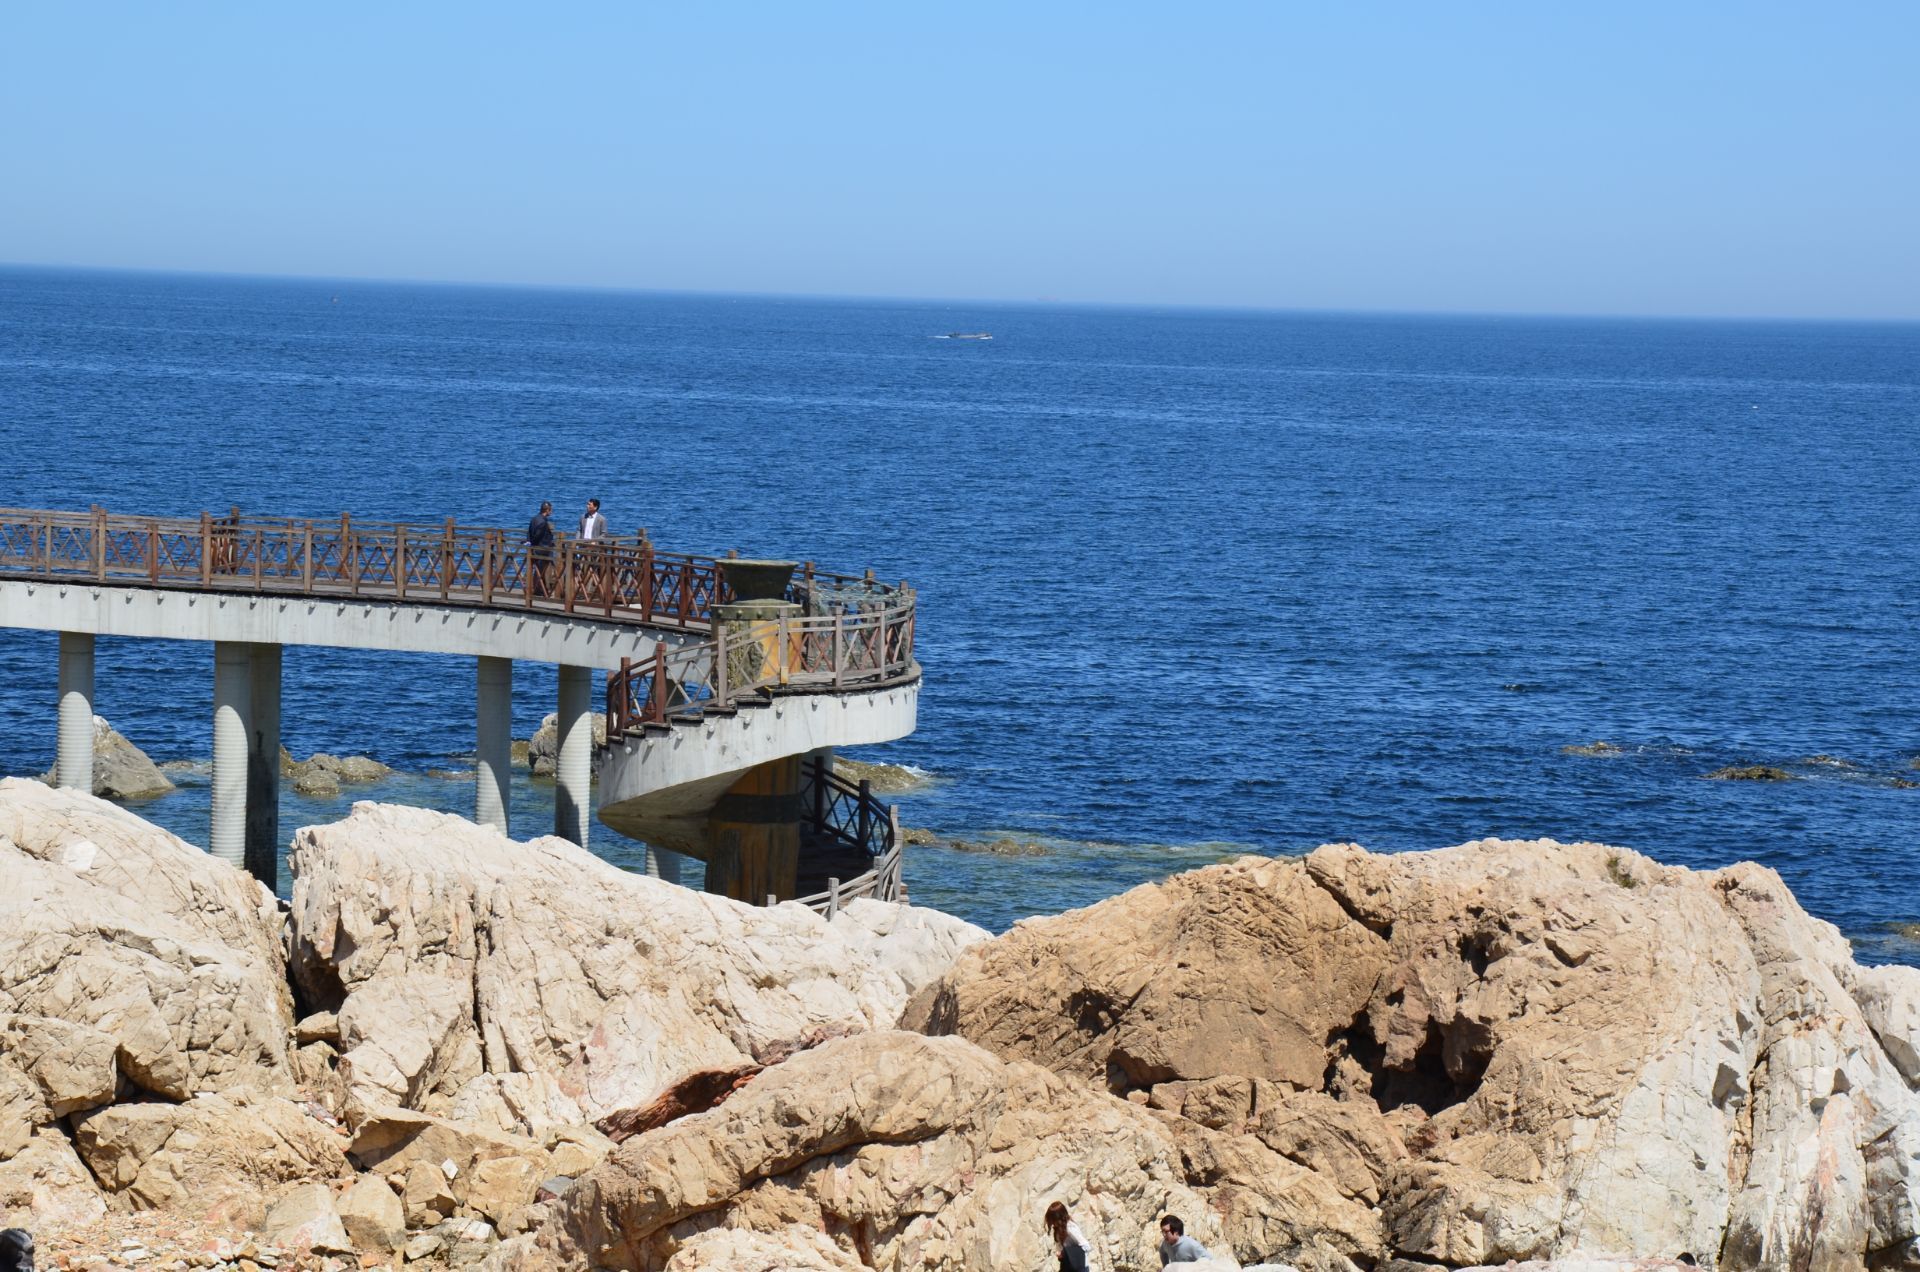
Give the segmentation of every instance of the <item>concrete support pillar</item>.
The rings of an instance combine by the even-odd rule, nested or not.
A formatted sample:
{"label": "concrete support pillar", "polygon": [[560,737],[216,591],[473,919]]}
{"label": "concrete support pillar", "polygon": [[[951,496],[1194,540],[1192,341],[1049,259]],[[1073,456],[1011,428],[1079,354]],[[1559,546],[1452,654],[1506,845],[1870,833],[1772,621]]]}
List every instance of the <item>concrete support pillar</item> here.
{"label": "concrete support pillar", "polygon": [[57,786],[91,792],[93,788],[94,741],[93,714],[95,637],[89,633],[61,632],[59,638],[58,669],[58,707],[55,774]]}
{"label": "concrete support pillar", "polygon": [[718,801],[708,817],[707,891],[762,905],[769,896],[784,900],[796,897],[802,813],[800,786],[801,756],[794,756],[763,763],[746,772]]}
{"label": "concrete support pillar", "polygon": [[244,868],[271,890],[277,887],[277,865],[280,842],[278,825],[282,647],[276,644],[256,644],[249,646],[250,674],[250,709],[245,816]]}
{"label": "concrete support pillar", "polygon": [[252,647],[246,643],[221,641],[215,643],[213,749],[213,769],[211,785],[211,821],[209,847],[213,855],[237,867],[245,868],[248,761],[252,731]]}
{"label": "concrete support pillar", "polygon": [[682,854],[648,845],[645,851],[645,874],[675,884],[682,884],[682,864],[684,859]]}
{"label": "concrete support pillar", "polygon": [[591,812],[593,732],[592,673],[591,668],[563,665],[559,666],[555,810],[555,834],[584,847],[588,841],[588,824]]}
{"label": "concrete support pillar", "polygon": [[495,828],[503,834],[510,834],[510,797],[513,660],[507,658],[481,656],[477,660],[477,716],[475,822]]}

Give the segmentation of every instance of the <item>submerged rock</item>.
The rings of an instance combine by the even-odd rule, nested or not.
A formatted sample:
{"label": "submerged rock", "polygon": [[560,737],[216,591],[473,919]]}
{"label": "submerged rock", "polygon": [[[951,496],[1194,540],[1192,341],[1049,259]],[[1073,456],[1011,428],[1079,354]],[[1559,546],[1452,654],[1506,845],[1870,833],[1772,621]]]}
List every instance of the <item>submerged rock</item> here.
{"label": "submerged rock", "polygon": [[364,783],[376,781],[391,775],[395,770],[384,764],[365,756],[336,756],[325,752],[315,753],[306,760],[296,760],[283,746],[280,753],[281,777],[292,779],[296,789],[302,789],[301,782],[305,779],[315,785],[321,777],[330,777],[336,792],[340,783]]}
{"label": "submerged rock", "polygon": [[[526,744],[525,760],[534,775],[551,777],[556,774],[559,744],[557,713],[548,713],[543,719],[541,726]],[[592,772],[598,774],[607,740],[605,713],[595,713],[592,718],[593,745],[591,762]]]}
{"label": "submerged rock", "polygon": [[1587,757],[1606,757],[1617,756],[1623,753],[1622,748],[1615,744],[1602,740],[1597,740],[1589,744],[1564,746],[1560,749],[1564,754]]}
{"label": "submerged rock", "polygon": [[1761,765],[1727,766],[1704,775],[1708,780],[1782,782],[1794,780],[1794,775],[1780,767]]}
{"label": "submerged rock", "polygon": [[[171,792],[176,786],[149,757],[101,716],[95,715],[93,719],[93,769],[91,793],[102,798],[121,800],[151,798]],[[49,785],[55,782],[55,772],[49,772],[41,779]]]}
{"label": "submerged rock", "polygon": [[845,780],[856,783],[866,779],[873,794],[882,795],[909,794],[925,788],[931,781],[929,775],[905,766],[861,761],[837,754],[833,761],[833,771]]}

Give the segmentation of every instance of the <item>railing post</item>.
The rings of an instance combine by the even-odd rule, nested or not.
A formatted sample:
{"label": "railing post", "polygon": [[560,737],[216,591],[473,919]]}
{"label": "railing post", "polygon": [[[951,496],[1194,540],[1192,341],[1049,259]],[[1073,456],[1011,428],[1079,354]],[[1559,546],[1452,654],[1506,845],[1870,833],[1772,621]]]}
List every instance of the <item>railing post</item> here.
{"label": "railing post", "polygon": [[404,524],[397,524],[394,529],[394,545],[390,556],[389,571],[393,580],[396,599],[404,599],[406,592],[406,556],[408,527]]}
{"label": "railing post", "polygon": [[[682,562],[679,581],[678,618],[681,625],[686,625],[690,616],[690,603],[692,587],[692,562]],[[716,580],[718,575],[716,569]]]}
{"label": "railing post", "polygon": [[[624,656],[616,679],[610,678],[608,697],[608,736],[611,740],[625,737],[627,717],[631,710],[632,686],[632,659]],[[613,693],[616,682],[619,687],[618,697]]]}
{"label": "railing post", "polygon": [[643,531],[640,583],[642,602],[642,623],[651,623],[653,616],[654,582],[654,554],[651,543],[645,539],[645,531]]}
{"label": "railing post", "polygon": [[311,520],[306,520],[303,527],[302,566],[302,593],[311,594],[313,589],[313,524]]}
{"label": "railing post", "polygon": [[450,517],[445,520],[445,526],[440,569],[440,594],[443,601],[449,599],[453,571],[455,520]]}
{"label": "railing post", "polygon": [[857,840],[863,850],[871,852],[868,842],[871,828],[871,781],[863,778],[859,781],[858,789]]}
{"label": "railing post", "polygon": [[203,510],[201,517],[201,587],[209,587],[211,582],[214,547],[211,513]]}
{"label": "railing post", "polygon": [[656,643],[654,659],[654,668],[650,691],[650,706],[648,714],[649,722],[664,723],[666,718],[666,682],[664,670],[665,656],[664,642]]}
{"label": "railing post", "polygon": [[845,613],[835,613],[834,620],[832,659],[833,682],[836,688],[841,687],[844,679],[845,645]]}
{"label": "railing post", "polygon": [[258,528],[254,533],[254,579],[257,593],[263,589],[265,532],[264,528]]}
{"label": "railing post", "polygon": [[729,660],[726,636],[726,629],[724,625],[715,625],[715,674],[714,681],[716,706],[726,706],[728,697]]}
{"label": "railing post", "polygon": [[813,761],[813,780],[812,785],[813,807],[813,827],[816,834],[824,833],[827,814],[827,791],[828,772],[824,758],[816,756]]}
{"label": "railing post", "polygon": [[105,511],[97,503],[93,508],[93,551],[96,580],[104,582],[106,575],[107,540]]}
{"label": "railing post", "polygon": [[494,582],[496,555],[496,532],[489,530],[483,542],[483,575],[481,588],[483,605],[491,606]]}
{"label": "railing post", "polygon": [[833,921],[839,912],[840,904],[840,880],[836,877],[830,877],[828,881],[828,893],[826,917],[829,922]]}
{"label": "railing post", "polygon": [[150,523],[148,534],[148,573],[150,582],[157,585],[160,577],[160,536],[157,523]]}
{"label": "railing post", "polygon": [[599,581],[603,596],[605,615],[611,619],[615,606],[615,595],[618,576],[618,545],[609,543],[595,549],[599,568]]}
{"label": "railing post", "polygon": [[360,563],[356,540],[351,527],[350,514],[343,512],[341,516],[341,550],[344,556],[343,565],[346,569],[351,594],[357,595],[359,591],[360,575]]}

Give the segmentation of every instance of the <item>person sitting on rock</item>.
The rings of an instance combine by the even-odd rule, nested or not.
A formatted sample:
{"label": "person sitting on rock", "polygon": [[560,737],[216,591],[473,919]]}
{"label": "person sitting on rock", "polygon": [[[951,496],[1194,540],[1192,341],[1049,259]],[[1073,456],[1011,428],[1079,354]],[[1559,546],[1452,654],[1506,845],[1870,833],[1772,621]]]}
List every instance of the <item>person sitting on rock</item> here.
{"label": "person sitting on rock", "polygon": [[1044,1221],[1058,1252],[1059,1260],[1058,1264],[1059,1272],[1091,1272],[1091,1248],[1082,1230],[1071,1219],[1063,1202],[1055,1201],[1045,1210]]}
{"label": "person sitting on rock", "polygon": [[1162,1217],[1159,1224],[1162,1237],[1159,1252],[1161,1267],[1174,1263],[1188,1263],[1206,1260],[1211,1257],[1206,1248],[1193,1238],[1185,1235],[1183,1221],[1176,1216],[1169,1214]]}

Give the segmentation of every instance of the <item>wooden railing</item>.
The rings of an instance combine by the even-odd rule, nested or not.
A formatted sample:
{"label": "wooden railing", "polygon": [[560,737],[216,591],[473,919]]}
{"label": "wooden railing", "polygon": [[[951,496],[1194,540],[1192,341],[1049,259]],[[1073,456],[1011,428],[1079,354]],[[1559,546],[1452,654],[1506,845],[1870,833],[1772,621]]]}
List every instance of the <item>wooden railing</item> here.
{"label": "wooden railing", "polygon": [[849,880],[830,879],[827,891],[796,899],[832,919],[846,902],[861,896],[886,901],[903,900],[902,873],[902,850],[904,846],[896,809],[875,799],[868,781],[849,783],[817,759],[809,762],[813,799],[805,820],[810,834],[859,850],[874,863],[871,870]]}
{"label": "wooden railing", "polygon": [[458,526],[359,522],[344,514],[335,522],[203,512],[198,520],[113,515],[99,508],[88,512],[0,509],[0,578],[90,581],[99,584],[372,599],[556,612],[657,628],[709,633],[711,637],[609,675],[608,723],[615,738],[684,711],[792,688],[860,687],[913,675],[914,595],[910,588],[803,566],[786,595],[803,609],[756,651],[739,640],[728,650],[728,626],[716,623],[715,607],[731,600],[719,558],[658,551],[644,535],[583,542],[563,537],[550,548],[534,548],[519,531]]}

